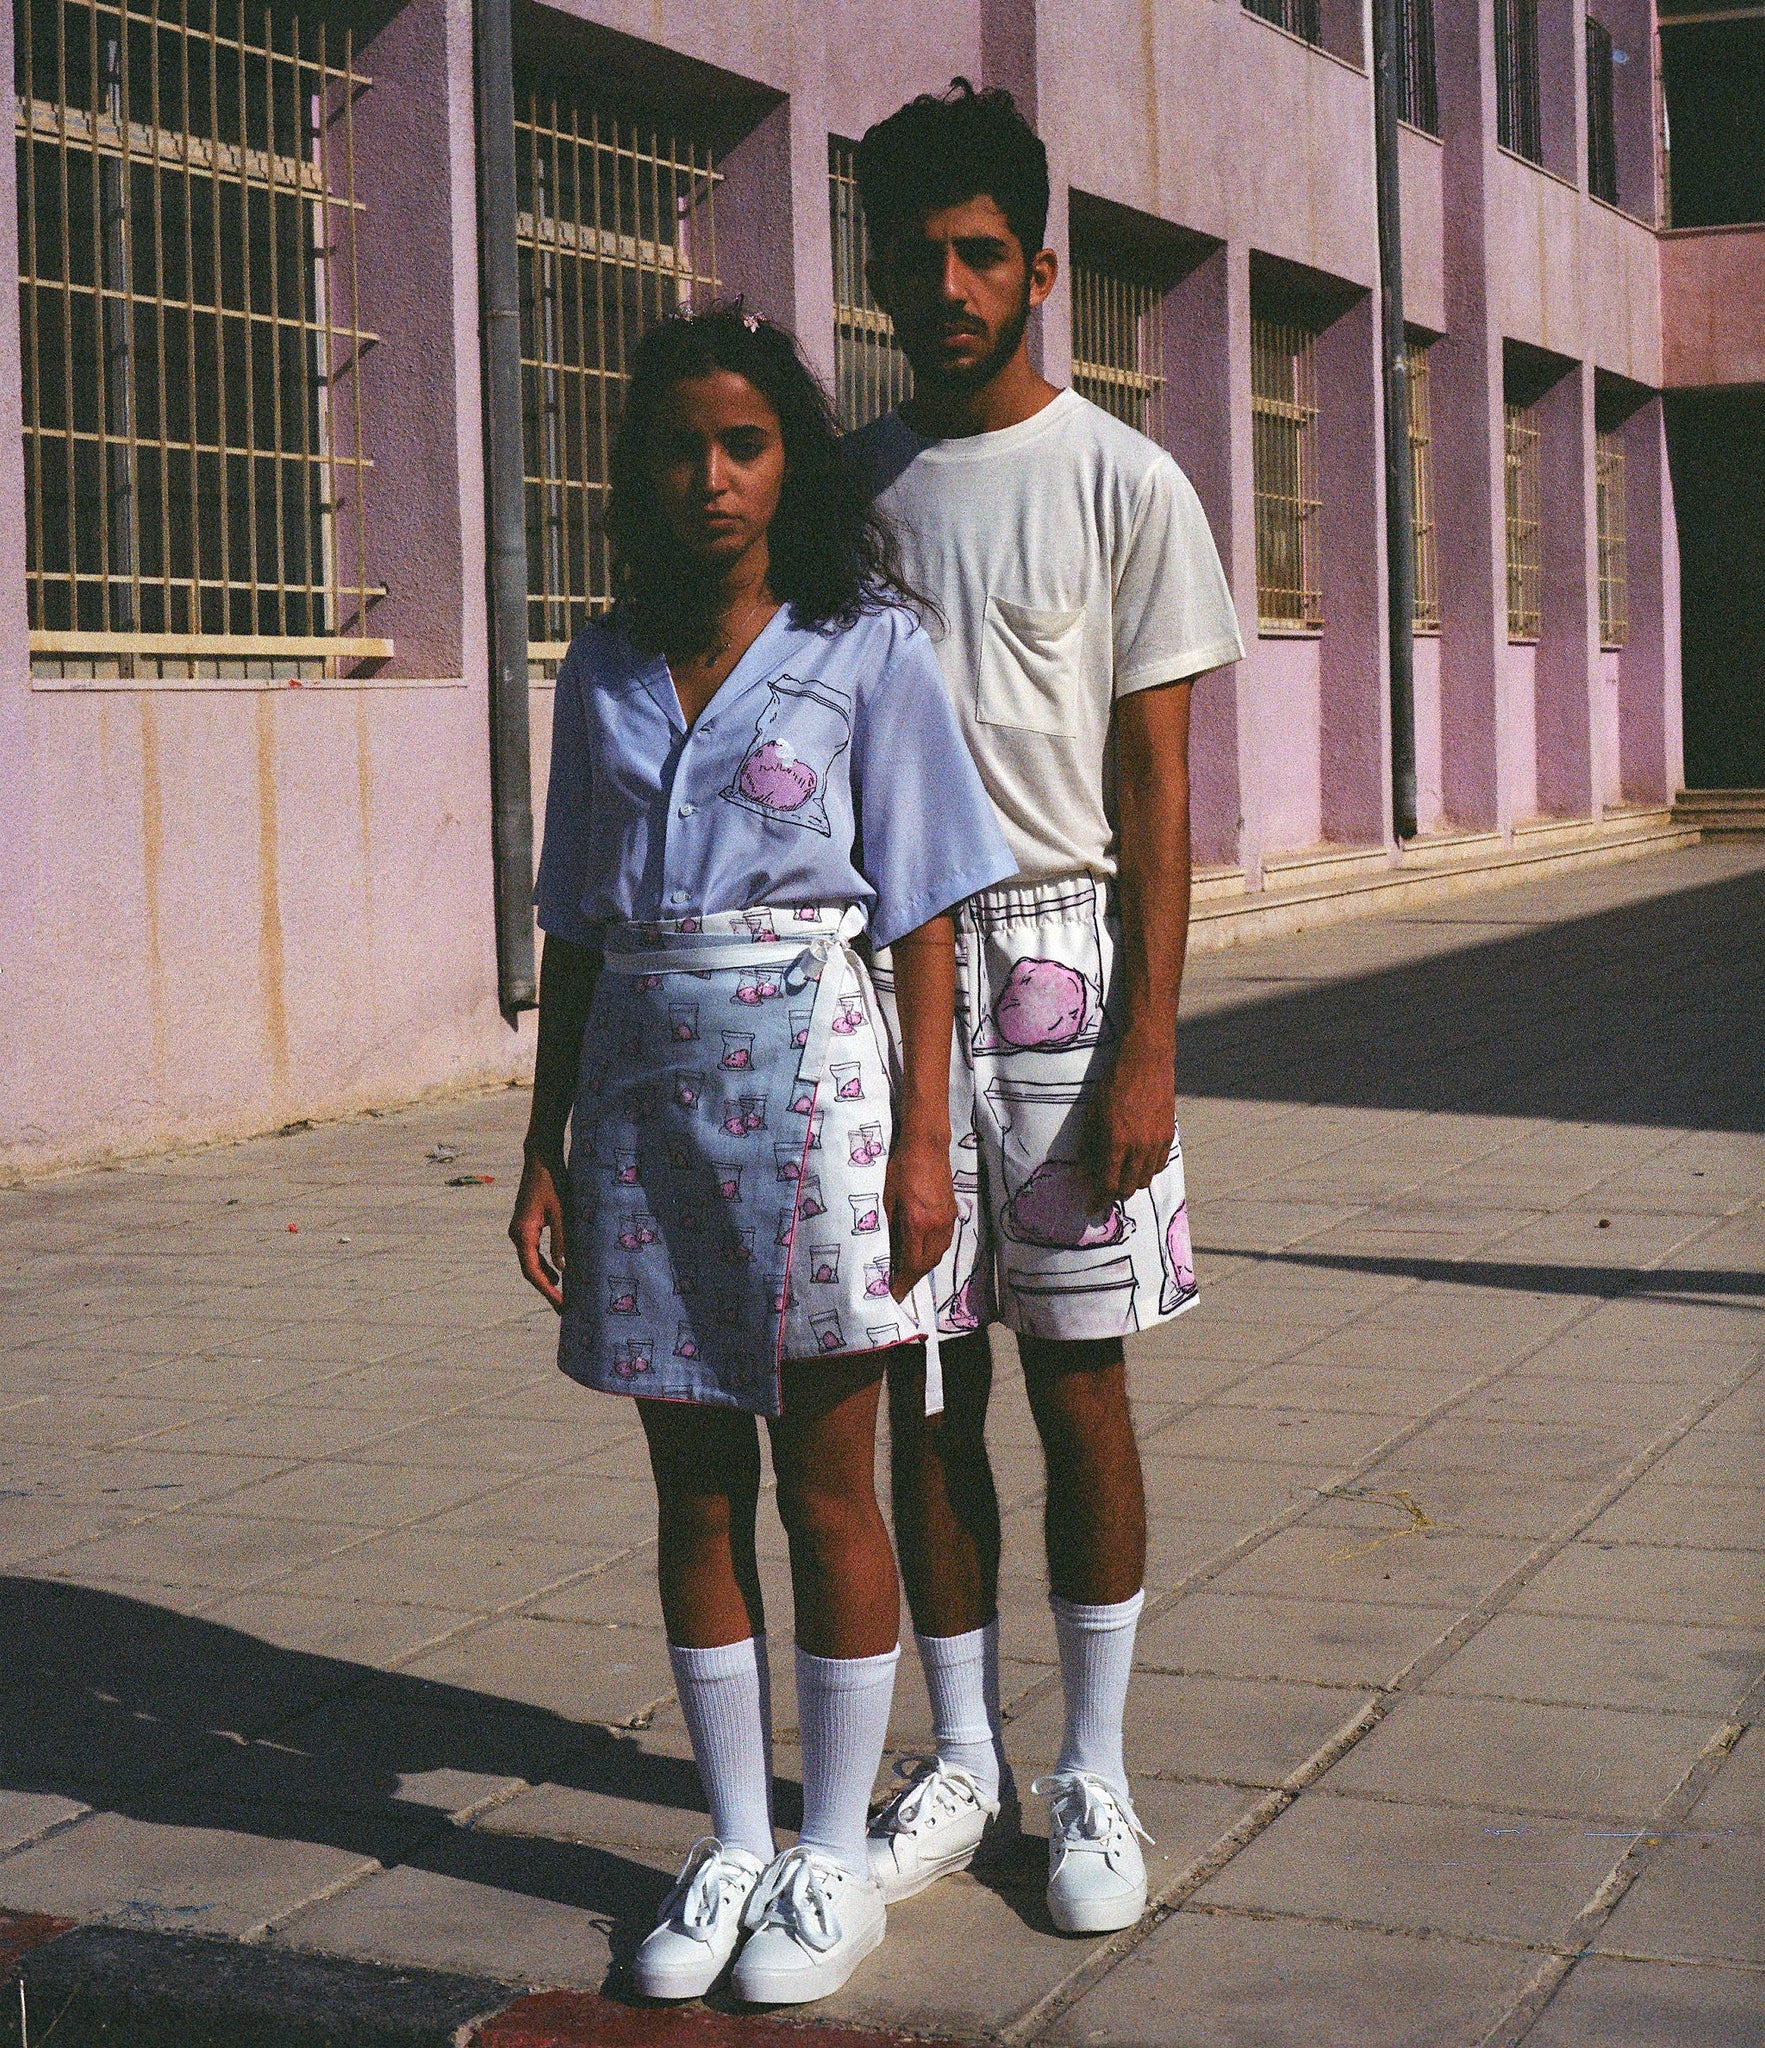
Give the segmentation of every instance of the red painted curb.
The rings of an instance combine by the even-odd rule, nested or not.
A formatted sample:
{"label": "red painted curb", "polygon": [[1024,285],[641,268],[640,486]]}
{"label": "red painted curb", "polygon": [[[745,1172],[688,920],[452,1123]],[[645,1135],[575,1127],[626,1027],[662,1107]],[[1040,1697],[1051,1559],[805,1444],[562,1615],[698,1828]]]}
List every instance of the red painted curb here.
{"label": "red painted curb", "polygon": [[78,1924],[74,1921],[44,1914],[22,1913],[0,1910],[0,1976],[9,1975],[25,1955],[70,1931]]}
{"label": "red painted curb", "polygon": [[894,2033],[714,2012],[706,2009],[623,2005],[597,1994],[550,1990],[522,1997],[471,2033],[471,2048],[915,2048],[909,2037]]}

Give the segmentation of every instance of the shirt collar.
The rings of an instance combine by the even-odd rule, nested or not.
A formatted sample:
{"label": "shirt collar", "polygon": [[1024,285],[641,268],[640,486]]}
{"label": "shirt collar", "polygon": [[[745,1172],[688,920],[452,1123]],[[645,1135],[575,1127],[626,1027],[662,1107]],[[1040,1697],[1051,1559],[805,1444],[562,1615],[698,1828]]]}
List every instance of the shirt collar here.
{"label": "shirt collar", "polygon": [[[816,636],[797,624],[788,601],[765,624],[700,714],[700,726],[721,715],[752,690],[770,679],[794,649]],[[686,728],[679,701],[664,657],[659,654],[647,659],[633,654],[638,666],[631,683],[646,688],[675,731],[684,733]]]}

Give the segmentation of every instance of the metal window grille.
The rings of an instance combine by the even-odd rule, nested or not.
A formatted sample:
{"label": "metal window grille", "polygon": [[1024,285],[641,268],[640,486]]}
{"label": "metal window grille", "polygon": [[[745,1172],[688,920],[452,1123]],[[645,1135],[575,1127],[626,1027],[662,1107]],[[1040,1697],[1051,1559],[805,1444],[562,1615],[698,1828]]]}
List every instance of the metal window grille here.
{"label": "metal window grille", "polygon": [[1431,385],[1428,350],[1411,344],[1407,349],[1408,439],[1412,483],[1415,583],[1413,622],[1416,630],[1439,631],[1440,623],[1431,441]]}
{"label": "metal window grille", "polygon": [[1588,184],[1590,195],[1615,205],[1618,199],[1615,122],[1613,41],[1610,32],[1590,14],[1585,23],[1587,115],[1588,119]]}
{"label": "metal window grille", "polygon": [[1400,119],[1430,134],[1439,134],[1439,124],[1433,0],[1399,0],[1398,17],[1397,72]]}
{"label": "metal window grille", "polygon": [[1252,317],[1252,391],[1253,461],[1259,621],[1266,627],[1307,629],[1321,627],[1323,614],[1318,563],[1319,515],[1315,336],[1305,326]]}
{"label": "metal window grille", "polygon": [[611,569],[601,522],[630,354],[642,332],[662,317],[713,296],[717,288],[713,192],[719,179],[707,146],[654,120],[628,119],[531,88],[518,94],[516,115],[525,499],[529,602],[529,657],[542,673],[560,661],[572,636],[612,602]]}
{"label": "metal window grille", "polygon": [[1538,16],[1536,0],[1495,0],[1495,20],[1498,141],[1502,147],[1534,163],[1542,163]]}
{"label": "metal window grille", "polygon": [[1536,408],[1507,401],[1504,405],[1507,606],[1509,640],[1535,641],[1540,635],[1542,578],[1541,527],[1541,431]]}
{"label": "metal window grille", "polygon": [[1320,43],[1321,35],[1319,0],[1243,0],[1244,10],[1310,43]]}
{"label": "metal window grille", "polygon": [[240,0],[19,0],[16,74],[27,595],[33,673],[42,676],[282,676],[327,672],[340,659],[389,655],[390,643],[367,638],[367,611],[382,589],[370,580],[358,363],[374,340],[358,319],[354,108],[371,82],[356,69],[351,30]]}
{"label": "metal window grille", "polygon": [[866,278],[868,239],[857,187],[855,145],[829,137],[829,194],[832,234],[835,329],[835,402],[841,428],[850,432],[889,411],[911,397],[911,373],[888,316],[871,296]]}
{"label": "metal window grille", "polygon": [[1162,440],[1164,375],[1160,294],[1152,287],[1075,260],[1072,273],[1073,347],[1072,384],[1081,395],[1154,440]]}
{"label": "metal window grille", "polygon": [[1624,437],[1621,428],[1597,433],[1595,461],[1597,547],[1601,646],[1622,648],[1627,635],[1626,487]]}

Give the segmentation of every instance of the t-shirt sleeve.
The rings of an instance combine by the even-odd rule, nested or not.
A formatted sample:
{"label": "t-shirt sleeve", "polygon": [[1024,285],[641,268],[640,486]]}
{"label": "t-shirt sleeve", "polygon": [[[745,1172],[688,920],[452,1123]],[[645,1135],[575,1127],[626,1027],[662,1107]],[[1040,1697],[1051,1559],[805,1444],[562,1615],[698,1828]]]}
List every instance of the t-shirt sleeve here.
{"label": "t-shirt sleeve", "polygon": [[864,695],[853,747],[854,800],[859,826],[858,866],[877,893],[872,919],[872,941],[883,948],[975,892],[1013,876],[1017,868],[950,709],[945,683],[930,641],[923,629],[903,621],[886,667]]}
{"label": "t-shirt sleeve", "polygon": [[1155,463],[1140,486],[1124,558],[1117,569],[1114,602],[1114,694],[1119,697],[1156,684],[1178,680],[1241,660],[1244,652],[1230,590],[1199,497],[1176,464],[1167,458]]}
{"label": "t-shirt sleeve", "polygon": [[579,643],[570,649],[560,667],[554,694],[552,741],[542,849],[534,898],[539,926],[548,933],[584,947],[597,943],[597,931],[583,913],[594,775],[584,697],[584,673],[588,666]]}

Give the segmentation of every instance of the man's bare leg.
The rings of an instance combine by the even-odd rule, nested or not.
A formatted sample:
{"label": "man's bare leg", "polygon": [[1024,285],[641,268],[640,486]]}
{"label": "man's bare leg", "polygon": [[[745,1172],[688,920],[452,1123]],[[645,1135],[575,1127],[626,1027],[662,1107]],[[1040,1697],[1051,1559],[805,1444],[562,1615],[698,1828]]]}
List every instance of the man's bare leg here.
{"label": "man's bare leg", "polygon": [[945,1402],[943,1414],[926,1417],[923,1352],[904,1347],[891,1367],[889,1385],[893,1511],[900,1568],[914,1627],[924,1637],[949,1638],[981,1629],[996,1618],[1000,1536],[998,1502],[985,1441],[985,1426],[993,1376],[988,1338],[982,1333],[940,1342]]}

